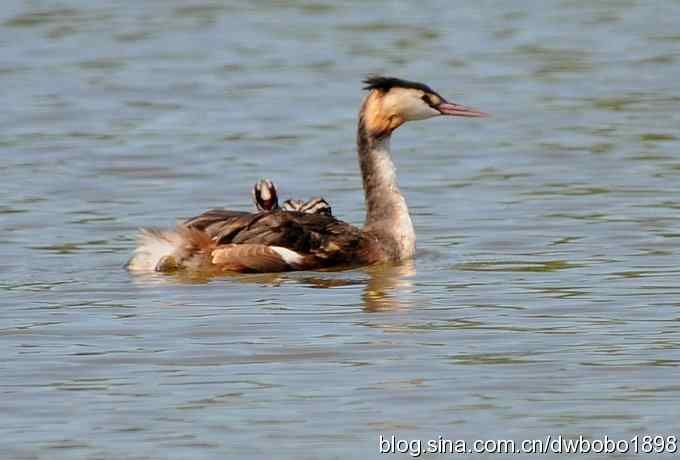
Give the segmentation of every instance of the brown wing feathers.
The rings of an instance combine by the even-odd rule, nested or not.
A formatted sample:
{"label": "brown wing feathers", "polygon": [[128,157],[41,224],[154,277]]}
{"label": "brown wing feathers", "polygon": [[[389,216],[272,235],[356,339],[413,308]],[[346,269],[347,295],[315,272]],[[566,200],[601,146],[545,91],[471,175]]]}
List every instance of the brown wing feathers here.
{"label": "brown wing feathers", "polygon": [[366,237],[359,229],[326,215],[281,210],[251,214],[218,210],[210,211],[180,224],[174,232],[165,232],[150,230],[142,233],[138,248],[129,265],[132,269],[153,269],[165,272],[180,269],[219,271],[258,272],[273,272],[316,269],[330,266],[360,263],[370,256]]}
{"label": "brown wing feathers", "polygon": [[277,272],[286,271],[296,268],[288,264],[277,252],[270,247],[259,244],[227,244],[219,247],[212,252],[212,263],[221,269],[226,271],[249,272]]}
{"label": "brown wing feathers", "polygon": [[[219,210],[213,210],[186,221],[184,225],[208,236],[215,245],[211,262],[226,270],[245,271],[282,271],[294,269],[312,269],[355,261],[362,245],[361,230],[327,215],[278,210],[251,214]],[[271,246],[287,249],[301,255],[302,261],[295,266],[288,263]]]}

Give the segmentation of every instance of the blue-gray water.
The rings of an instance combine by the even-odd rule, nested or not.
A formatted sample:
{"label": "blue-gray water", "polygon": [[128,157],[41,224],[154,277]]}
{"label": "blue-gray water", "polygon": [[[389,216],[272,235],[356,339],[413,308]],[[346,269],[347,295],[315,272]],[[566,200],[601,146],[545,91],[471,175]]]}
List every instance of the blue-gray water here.
{"label": "blue-gray water", "polygon": [[[169,1],[5,0],[0,11],[0,412],[0,457],[30,459],[271,459],[377,458],[379,433],[407,438],[520,439],[551,435],[628,438],[638,434],[680,434],[680,22],[680,1],[351,1]],[[249,187],[260,177],[274,178],[285,197],[326,196],[338,216],[360,225],[364,211],[353,136],[363,75],[383,72],[426,82],[448,98],[493,114],[486,120],[442,119],[403,126],[392,141],[401,187],[409,201],[419,240],[416,264],[393,268],[202,279],[167,276],[134,276],[123,270],[139,226],[173,227],[175,220],[217,206],[250,209]]]}

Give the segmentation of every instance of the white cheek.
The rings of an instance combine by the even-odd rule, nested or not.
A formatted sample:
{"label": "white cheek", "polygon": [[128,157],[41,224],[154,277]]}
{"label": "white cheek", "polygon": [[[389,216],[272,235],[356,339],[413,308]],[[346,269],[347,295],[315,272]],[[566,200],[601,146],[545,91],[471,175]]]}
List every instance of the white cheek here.
{"label": "white cheek", "polygon": [[429,118],[440,115],[440,113],[426,104],[422,101],[418,99],[410,101],[404,109],[403,113],[406,120],[421,120]]}

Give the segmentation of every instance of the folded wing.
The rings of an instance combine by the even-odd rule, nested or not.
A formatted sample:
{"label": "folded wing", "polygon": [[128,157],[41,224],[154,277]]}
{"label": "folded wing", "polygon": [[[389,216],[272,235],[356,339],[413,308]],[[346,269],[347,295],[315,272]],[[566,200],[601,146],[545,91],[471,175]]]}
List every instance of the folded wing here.
{"label": "folded wing", "polygon": [[[237,271],[279,271],[322,268],[323,267],[357,262],[365,242],[365,237],[358,228],[327,215],[278,210],[252,213],[224,210],[212,210],[183,222],[185,227],[205,232],[216,244],[213,254],[213,264],[225,267],[232,267]],[[239,265],[248,269],[238,270]]]}

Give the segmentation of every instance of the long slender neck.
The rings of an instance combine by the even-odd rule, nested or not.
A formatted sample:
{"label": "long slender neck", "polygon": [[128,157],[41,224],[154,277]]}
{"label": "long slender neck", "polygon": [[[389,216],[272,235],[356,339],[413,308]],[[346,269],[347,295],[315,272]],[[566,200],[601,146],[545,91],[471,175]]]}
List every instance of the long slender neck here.
{"label": "long slender neck", "polygon": [[360,115],[357,136],[358,155],[363,181],[367,210],[364,231],[371,232],[377,236],[389,259],[394,260],[408,259],[414,255],[415,249],[415,234],[406,202],[398,187],[395,168],[391,158],[390,149],[390,132],[380,133],[371,130],[366,116],[366,106],[370,100],[370,96],[362,108]]}

